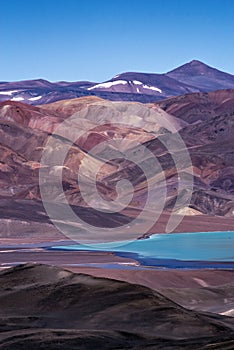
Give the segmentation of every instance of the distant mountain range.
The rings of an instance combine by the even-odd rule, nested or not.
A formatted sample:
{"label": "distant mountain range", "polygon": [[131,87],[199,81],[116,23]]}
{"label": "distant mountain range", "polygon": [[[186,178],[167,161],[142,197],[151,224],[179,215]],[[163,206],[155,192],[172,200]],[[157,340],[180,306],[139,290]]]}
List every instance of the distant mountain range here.
{"label": "distant mountain range", "polygon": [[129,72],[119,74],[107,81],[99,83],[86,81],[70,82],[57,82],[53,83],[42,79],[13,82],[0,82],[0,102],[8,100],[14,101],[18,101],[34,105],[50,103],[61,100],[87,96],[95,96],[109,100],[118,101],[136,101],[144,103],[155,102],[171,97],[196,92],[207,92],[224,89],[234,89],[234,75],[223,72],[209,66],[197,60],[194,60],[164,74]]}

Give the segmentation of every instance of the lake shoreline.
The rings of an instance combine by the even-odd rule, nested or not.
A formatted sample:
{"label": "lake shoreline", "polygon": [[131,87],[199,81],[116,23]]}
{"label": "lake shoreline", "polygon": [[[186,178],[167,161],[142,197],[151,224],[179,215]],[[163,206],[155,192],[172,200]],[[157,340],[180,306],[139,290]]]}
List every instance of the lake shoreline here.
{"label": "lake shoreline", "polygon": [[83,267],[106,269],[111,269],[140,270],[144,269],[161,270],[188,270],[217,269],[234,270],[234,231],[215,231],[213,232],[207,232],[163,234],[156,234],[146,239],[130,241],[112,242],[105,244],[80,245],[68,240],[59,240],[55,242],[48,242],[21,244],[16,244],[12,245],[8,244],[0,246],[0,264],[1,268],[29,262],[41,263],[67,267]]}
{"label": "lake shoreline", "polygon": [[147,239],[129,241],[115,242],[111,242],[103,244],[77,245],[65,245],[49,247],[46,250],[57,251],[63,251],[110,252],[122,258],[132,259],[137,262],[142,266],[151,266],[165,268],[221,268],[225,267],[234,269],[234,231],[228,231],[224,232],[218,231],[213,232],[205,232],[170,234],[156,234]]}
{"label": "lake shoreline", "polygon": [[52,265],[59,266],[70,269],[80,268],[120,270],[145,270],[158,271],[175,270],[179,271],[206,270],[227,270],[234,271],[234,262],[196,261],[185,261],[173,259],[166,259],[148,258],[140,257],[139,254],[130,252],[124,252],[85,250],[81,250],[73,249],[71,245],[70,249],[63,249],[60,247],[27,248],[1,249],[0,260],[0,268],[2,269],[30,262],[31,263],[47,264]]}

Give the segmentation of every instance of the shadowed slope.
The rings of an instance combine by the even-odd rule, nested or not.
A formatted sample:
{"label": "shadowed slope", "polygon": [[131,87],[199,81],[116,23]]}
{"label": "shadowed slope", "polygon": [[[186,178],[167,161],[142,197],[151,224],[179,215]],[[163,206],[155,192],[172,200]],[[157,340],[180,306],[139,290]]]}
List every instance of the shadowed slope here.
{"label": "shadowed slope", "polygon": [[[79,345],[82,337],[84,342],[82,349],[89,349],[96,339],[97,341],[96,349],[103,349],[103,342],[109,342],[109,349],[115,349],[118,345],[122,348],[136,349],[140,346],[146,346],[150,349],[167,349],[171,348],[180,349],[197,349],[197,345],[204,346],[210,344],[216,344],[217,349],[225,349],[225,342],[231,345],[234,335],[230,322],[225,323],[226,317],[208,315],[186,310],[165,297],[161,294],[141,286],[79,274],[75,275],[67,271],[42,265],[24,265],[0,273],[1,286],[0,291],[0,315],[1,321],[0,328],[1,334],[0,349],[18,349],[24,340],[28,349],[39,349],[43,346],[49,349],[54,349],[60,335],[62,344],[66,345],[66,349],[73,349],[75,344]],[[41,332],[42,327],[46,332]],[[30,299],[30,303],[24,302]]]}

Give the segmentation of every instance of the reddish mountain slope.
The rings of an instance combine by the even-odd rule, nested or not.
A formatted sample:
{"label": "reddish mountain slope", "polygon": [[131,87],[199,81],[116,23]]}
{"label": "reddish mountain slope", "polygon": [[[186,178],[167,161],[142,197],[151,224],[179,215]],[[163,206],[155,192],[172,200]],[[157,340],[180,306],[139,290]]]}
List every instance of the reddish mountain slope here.
{"label": "reddish mountain slope", "polygon": [[[0,162],[0,198],[18,200],[40,200],[40,195],[38,179],[39,169],[43,169],[45,180],[44,187],[56,203],[63,203],[65,195],[70,204],[75,206],[81,211],[80,207],[87,208],[87,204],[81,194],[77,177],[80,167],[83,165],[82,184],[88,188],[90,179],[97,172],[97,185],[99,193],[107,200],[107,206],[111,205],[111,201],[117,196],[116,185],[122,179],[128,179],[134,186],[134,196],[128,209],[123,211],[118,218],[96,216],[96,221],[100,223],[104,220],[109,225],[127,221],[138,214],[147,199],[148,184],[140,167],[143,166],[147,171],[155,201],[163,194],[164,187],[162,180],[163,172],[166,178],[167,192],[165,207],[166,213],[174,207],[177,198],[186,198],[189,183],[191,179],[186,161],[180,155],[182,150],[175,142],[178,130],[187,146],[191,157],[194,174],[194,182],[190,213],[229,216],[233,216],[234,200],[234,183],[233,134],[234,116],[232,112],[233,89],[205,94],[194,94],[167,100],[160,104],[164,111],[156,105],[143,105],[139,103],[113,103],[95,97],[56,102],[39,108],[13,101],[0,103],[0,145],[1,149]],[[59,162],[59,158],[54,157],[46,163],[40,164],[41,156],[51,132],[55,132],[53,140],[55,149],[59,154],[65,147],[69,148],[63,167]],[[123,159],[125,153],[133,154],[138,150],[132,146],[132,141],[137,141],[150,151],[151,155],[144,153],[138,165]],[[175,165],[170,153],[159,140],[159,136],[168,145],[174,145],[173,152],[178,158]],[[160,170],[155,174],[151,165],[156,157],[164,172]],[[183,199],[175,209],[179,213],[183,213],[188,209]],[[66,137],[56,128],[65,120],[67,133]],[[89,200],[92,205],[100,205],[92,191],[89,195]],[[72,145],[69,140],[76,131],[83,133]],[[184,180],[178,194],[178,175]],[[59,177],[62,171],[63,194],[59,185]],[[93,153],[87,154],[96,145],[100,146]],[[210,111],[209,117],[205,118],[203,113]],[[127,193],[123,192],[120,199],[124,200]],[[121,140],[121,150],[117,144],[116,140]],[[71,115],[75,116],[73,122],[68,120]],[[111,155],[111,161],[106,163],[106,158]],[[165,111],[173,112],[177,117],[173,116]],[[164,126],[158,122],[157,118],[164,122]],[[108,141],[107,146],[102,141]],[[91,217],[88,210],[87,217]],[[113,124],[116,120],[119,124]],[[171,125],[174,129],[170,130]]]}
{"label": "reddish mountain slope", "polygon": [[194,123],[202,121],[205,121],[210,118],[215,116],[222,115],[227,117],[234,114],[234,90],[217,90],[217,91],[206,93],[198,93],[188,94],[181,96],[173,97],[157,103],[158,106],[168,113],[173,115],[189,123]]}

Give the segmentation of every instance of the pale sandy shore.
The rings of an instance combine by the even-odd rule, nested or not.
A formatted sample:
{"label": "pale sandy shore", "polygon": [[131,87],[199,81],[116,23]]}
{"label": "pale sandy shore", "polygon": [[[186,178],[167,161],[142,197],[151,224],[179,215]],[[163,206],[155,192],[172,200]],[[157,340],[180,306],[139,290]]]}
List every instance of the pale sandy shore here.
{"label": "pale sandy shore", "polygon": [[71,251],[48,251],[42,248],[24,249],[15,249],[0,249],[0,265],[2,268],[30,262],[35,263],[45,264],[64,267],[69,269],[73,267],[80,266],[80,267],[85,266],[101,265],[115,264],[119,264],[124,263],[132,265],[139,265],[135,260],[128,258],[117,257],[114,253],[108,252],[91,252],[81,251],[77,252]]}

